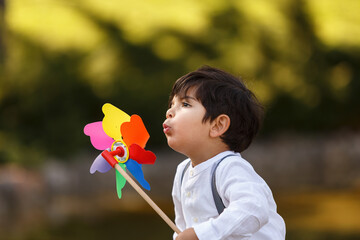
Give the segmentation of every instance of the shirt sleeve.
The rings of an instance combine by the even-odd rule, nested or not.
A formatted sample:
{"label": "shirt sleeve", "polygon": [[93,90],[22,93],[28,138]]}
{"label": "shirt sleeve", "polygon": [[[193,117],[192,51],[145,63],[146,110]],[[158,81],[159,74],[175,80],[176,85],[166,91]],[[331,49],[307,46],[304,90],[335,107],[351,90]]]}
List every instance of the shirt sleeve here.
{"label": "shirt sleeve", "polygon": [[238,159],[235,161],[230,161],[230,163],[220,164],[216,172],[216,185],[219,193],[226,207],[224,211],[216,218],[212,218],[194,227],[195,232],[200,240],[239,239],[250,239],[253,233],[257,232],[260,228],[268,222],[269,214],[269,207],[267,199],[268,192],[266,183],[255,173],[251,166],[243,163]]}
{"label": "shirt sleeve", "polygon": [[[184,164],[179,164],[175,175],[172,191],[172,196],[174,205],[175,217],[175,223],[176,225],[179,229],[181,231],[185,230],[186,225],[183,213],[181,201],[181,176],[185,166]],[[175,240],[178,234],[174,231],[173,238]]]}

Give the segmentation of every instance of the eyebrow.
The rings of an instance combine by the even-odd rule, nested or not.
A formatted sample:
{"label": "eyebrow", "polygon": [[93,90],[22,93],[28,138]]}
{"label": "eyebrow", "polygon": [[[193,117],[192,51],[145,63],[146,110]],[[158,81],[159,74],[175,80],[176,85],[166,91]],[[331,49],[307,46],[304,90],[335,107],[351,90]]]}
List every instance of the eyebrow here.
{"label": "eyebrow", "polygon": [[197,101],[197,99],[193,97],[189,96],[186,95],[186,96],[180,98],[181,100],[186,99],[184,100],[189,99],[196,101]]}

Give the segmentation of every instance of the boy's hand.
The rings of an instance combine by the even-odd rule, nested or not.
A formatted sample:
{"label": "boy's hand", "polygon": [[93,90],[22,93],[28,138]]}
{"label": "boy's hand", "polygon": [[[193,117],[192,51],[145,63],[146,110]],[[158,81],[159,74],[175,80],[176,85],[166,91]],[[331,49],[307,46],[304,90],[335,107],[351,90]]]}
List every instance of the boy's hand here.
{"label": "boy's hand", "polygon": [[178,235],[176,239],[177,240],[198,240],[198,238],[193,228],[189,228],[185,230],[179,234]]}

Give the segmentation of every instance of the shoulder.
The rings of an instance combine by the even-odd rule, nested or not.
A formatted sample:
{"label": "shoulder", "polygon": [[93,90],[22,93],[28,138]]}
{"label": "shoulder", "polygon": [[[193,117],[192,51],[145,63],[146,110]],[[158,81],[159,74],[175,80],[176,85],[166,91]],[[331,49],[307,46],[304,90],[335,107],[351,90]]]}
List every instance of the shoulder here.
{"label": "shoulder", "polygon": [[249,180],[262,181],[262,179],[256,172],[250,163],[246,160],[239,154],[235,154],[235,155],[230,156],[221,161],[218,166],[216,172],[216,176],[220,176],[220,179],[224,177],[228,178],[232,176],[236,176]]}
{"label": "shoulder", "polygon": [[223,158],[219,164],[218,168],[220,169],[227,168],[233,166],[237,166],[247,168],[252,168],[251,164],[242,157],[240,153],[238,153],[234,152],[234,153]]}
{"label": "shoulder", "polygon": [[177,178],[181,176],[187,164],[188,162],[189,164],[190,159],[188,158],[182,161],[182,162],[178,164],[176,171],[175,179],[176,178]]}
{"label": "shoulder", "polygon": [[173,187],[173,191],[172,193],[174,197],[174,194],[179,194],[180,187],[181,183],[181,179],[184,169],[186,165],[190,160],[191,159],[185,159],[179,164],[178,164],[174,178]]}
{"label": "shoulder", "polygon": [[183,170],[188,163],[189,163],[190,159],[188,158],[182,161],[182,162],[178,164],[177,169],[177,171],[182,170]]}
{"label": "shoulder", "polygon": [[239,155],[237,156],[232,156],[225,159],[220,163],[215,173],[216,177],[216,185],[221,196],[224,196],[225,192],[230,191],[243,191],[243,189],[247,189],[253,192],[261,193],[259,197],[263,196],[267,196],[271,195],[271,191],[264,179],[256,172],[250,163]]}

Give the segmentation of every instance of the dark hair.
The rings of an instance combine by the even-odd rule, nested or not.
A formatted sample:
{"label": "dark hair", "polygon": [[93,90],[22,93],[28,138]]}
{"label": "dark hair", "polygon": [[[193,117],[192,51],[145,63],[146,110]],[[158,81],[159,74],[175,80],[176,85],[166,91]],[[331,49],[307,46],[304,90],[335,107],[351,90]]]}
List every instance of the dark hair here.
{"label": "dark hair", "polygon": [[195,96],[202,104],[206,108],[206,113],[203,119],[204,123],[208,120],[212,121],[222,114],[228,115],[230,119],[230,128],[220,137],[223,141],[232,151],[241,152],[247,149],[258,132],[262,123],[263,115],[263,108],[253,93],[246,87],[241,78],[238,78],[222,70],[208,66],[204,66],[194,71],[189,73],[179,78],[175,83],[172,89],[169,100],[169,107],[174,96],[184,97],[189,89],[194,87],[195,92]]}

